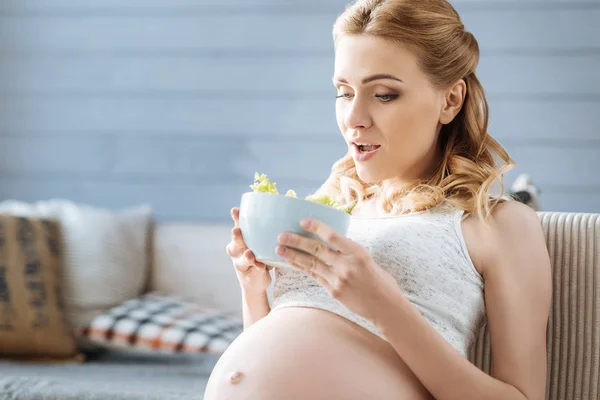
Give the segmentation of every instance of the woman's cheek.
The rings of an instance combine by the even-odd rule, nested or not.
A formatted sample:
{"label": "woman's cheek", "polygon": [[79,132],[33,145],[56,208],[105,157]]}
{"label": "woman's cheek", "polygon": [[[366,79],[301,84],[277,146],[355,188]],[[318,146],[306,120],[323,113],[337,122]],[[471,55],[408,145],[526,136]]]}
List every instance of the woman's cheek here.
{"label": "woman's cheek", "polygon": [[345,118],[344,109],[341,105],[337,104],[336,105],[336,119],[338,127],[342,133],[345,133],[346,129],[345,122],[344,124]]}

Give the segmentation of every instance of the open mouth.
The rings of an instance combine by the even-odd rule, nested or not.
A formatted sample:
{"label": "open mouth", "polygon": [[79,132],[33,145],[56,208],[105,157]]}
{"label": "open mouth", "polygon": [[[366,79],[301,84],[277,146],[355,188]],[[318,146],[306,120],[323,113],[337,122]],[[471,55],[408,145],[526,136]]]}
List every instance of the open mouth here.
{"label": "open mouth", "polygon": [[379,145],[357,145],[360,152],[370,152],[375,150],[379,148],[381,146]]}
{"label": "open mouth", "polygon": [[365,144],[361,144],[353,143],[356,147],[360,153],[368,153],[376,150],[381,147],[381,145]]}

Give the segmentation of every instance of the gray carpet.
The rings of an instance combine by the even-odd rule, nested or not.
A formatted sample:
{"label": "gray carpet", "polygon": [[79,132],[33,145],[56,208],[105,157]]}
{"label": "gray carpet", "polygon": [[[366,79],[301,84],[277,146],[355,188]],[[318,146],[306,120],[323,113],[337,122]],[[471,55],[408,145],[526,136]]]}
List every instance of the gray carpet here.
{"label": "gray carpet", "polygon": [[23,364],[4,361],[0,363],[0,400],[102,400],[106,399],[123,400],[180,400],[184,399],[202,400],[205,387],[208,377],[218,359],[217,355],[169,356],[139,356],[128,354],[109,352],[90,359],[82,365],[72,364]]}

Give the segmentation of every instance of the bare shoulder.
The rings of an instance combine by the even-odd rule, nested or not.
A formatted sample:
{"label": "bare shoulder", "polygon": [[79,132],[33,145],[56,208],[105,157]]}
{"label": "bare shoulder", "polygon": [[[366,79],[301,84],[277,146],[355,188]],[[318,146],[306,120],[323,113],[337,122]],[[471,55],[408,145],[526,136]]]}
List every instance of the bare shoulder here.
{"label": "bare shoulder", "polygon": [[534,210],[528,206],[516,201],[509,201],[498,204],[493,208],[490,220],[486,222],[473,215],[467,217],[463,223],[463,229],[465,240],[474,263],[479,271],[484,275],[497,265],[502,264],[502,260],[520,251],[532,251],[543,258],[547,255],[545,240],[540,218]]}

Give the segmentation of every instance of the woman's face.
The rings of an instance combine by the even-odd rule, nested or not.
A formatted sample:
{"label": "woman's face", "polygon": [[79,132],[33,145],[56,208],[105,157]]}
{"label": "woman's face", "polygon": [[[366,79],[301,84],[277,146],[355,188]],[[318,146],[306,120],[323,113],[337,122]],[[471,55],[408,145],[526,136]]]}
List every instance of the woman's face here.
{"label": "woman's face", "polygon": [[[424,73],[418,67],[416,57],[404,47],[373,36],[359,35],[355,36],[344,36],[337,42],[335,58],[335,71],[333,81],[337,89],[336,109],[337,123],[353,156],[359,178],[368,183],[389,180],[404,182],[423,177],[438,164],[440,157],[436,143],[442,123],[446,123],[454,100],[451,91],[434,88]],[[459,110],[454,113],[450,112],[452,119]]]}

